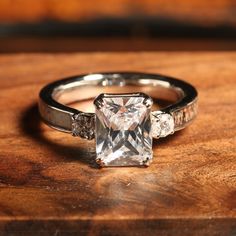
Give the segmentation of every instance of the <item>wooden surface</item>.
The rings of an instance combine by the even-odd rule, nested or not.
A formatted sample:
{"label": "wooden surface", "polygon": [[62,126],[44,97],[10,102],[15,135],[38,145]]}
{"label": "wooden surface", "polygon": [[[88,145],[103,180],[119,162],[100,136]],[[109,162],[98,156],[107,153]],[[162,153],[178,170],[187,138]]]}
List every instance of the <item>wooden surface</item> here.
{"label": "wooden surface", "polygon": [[212,39],[208,38],[204,39],[169,38],[160,39],[156,38],[155,39],[141,38],[103,38],[96,37],[94,38],[81,38],[77,37],[63,38],[64,37],[51,38],[47,37],[43,38],[21,37],[2,37],[0,40],[0,53],[7,53],[30,52],[39,53],[48,52],[52,53],[65,52],[111,52],[109,51],[115,52],[126,51],[130,52],[139,51],[174,51],[178,50],[185,51],[200,51],[204,50],[211,51],[227,51],[236,50],[236,39]]}
{"label": "wooden surface", "polygon": [[[0,100],[0,112],[1,116],[0,129],[0,235],[69,235],[111,235],[236,235],[236,115],[236,53],[164,53],[110,53],[50,54],[16,54],[0,56],[0,79],[1,83]],[[40,88],[47,83],[62,77],[83,73],[114,70],[156,72],[182,78],[192,83],[199,90],[199,117],[189,128],[166,139],[154,143],[154,160],[150,168],[112,168],[98,169],[94,163],[94,144],[48,128],[40,122],[37,107],[37,98]]]}
{"label": "wooden surface", "polygon": [[234,0],[216,0],[212,1],[198,0],[171,0],[167,1],[163,0],[108,0],[92,0],[88,1],[80,0],[39,0],[35,1],[29,0],[0,0],[0,22],[36,22],[44,20],[77,21],[83,21],[103,18],[144,17],[156,17],[162,19],[174,20],[204,25],[222,25],[227,24],[236,26],[235,14],[236,10],[236,4]]}

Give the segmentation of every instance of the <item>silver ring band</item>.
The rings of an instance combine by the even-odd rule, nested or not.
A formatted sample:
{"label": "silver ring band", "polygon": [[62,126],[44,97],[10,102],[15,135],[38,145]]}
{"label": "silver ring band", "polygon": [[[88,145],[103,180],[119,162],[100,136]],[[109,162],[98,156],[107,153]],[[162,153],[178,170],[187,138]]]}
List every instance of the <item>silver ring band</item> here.
{"label": "silver ring band", "polygon": [[[197,90],[190,84],[180,80],[166,76],[156,74],[136,73],[100,73],[98,74],[91,74],[72,77],[64,79],[51,83],[43,88],[40,93],[39,108],[41,116],[45,123],[58,130],[70,133],[76,135],[76,132],[73,132],[73,121],[75,116],[79,115],[85,119],[94,119],[95,113],[86,113],[62,104],[58,102],[58,98],[64,93],[70,93],[75,90],[79,92],[82,87],[91,86],[119,86],[132,85],[151,86],[156,88],[157,93],[165,93],[176,97],[176,101],[167,107],[161,109],[162,112],[171,114],[174,119],[174,130],[176,131],[185,128],[195,117],[197,113]],[[87,138],[90,139],[94,138],[94,131],[91,130],[92,135],[88,135]],[[86,135],[82,136],[82,138],[86,138]],[[94,126],[89,128],[94,129]]]}
{"label": "silver ring band", "polygon": [[[43,88],[40,93],[39,104],[39,108],[42,119],[50,126],[58,130],[71,133],[72,135],[87,139],[91,139],[96,138],[96,151],[97,155],[96,160],[100,166],[132,166],[143,165],[148,166],[151,161],[153,156],[152,143],[153,138],[159,138],[164,137],[186,127],[196,116],[197,112],[197,91],[193,86],[183,81],[169,77],[155,74],[133,73],[99,73],[72,77],[51,83]],[[72,108],[68,104],[94,98],[95,113],[85,112]],[[171,103],[160,109],[152,110],[154,98],[171,101]],[[110,90],[115,87],[115,93],[110,93]],[[98,97],[98,90],[104,90]],[[132,92],[130,94],[130,88],[132,88]]]}

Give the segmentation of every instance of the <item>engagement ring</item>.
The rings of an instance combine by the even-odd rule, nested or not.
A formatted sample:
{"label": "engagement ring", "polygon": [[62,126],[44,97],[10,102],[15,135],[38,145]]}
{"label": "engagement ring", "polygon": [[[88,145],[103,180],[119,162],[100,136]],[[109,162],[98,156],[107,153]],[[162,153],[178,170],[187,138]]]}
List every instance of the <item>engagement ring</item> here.
{"label": "engagement ring", "polygon": [[[105,73],[82,75],[68,78],[54,82],[44,87],[41,91],[39,97],[39,111],[44,122],[51,127],[61,131],[66,132],[78,137],[90,140],[95,138],[96,148],[96,162],[101,166],[148,166],[152,160],[153,156],[152,146],[153,138],[162,138],[184,128],[193,121],[197,114],[197,91],[193,86],[181,80],[157,74],[133,73]],[[76,102],[82,103],[94,97],[94,112],[82,111],[70,105]],[[163,107],[158,106],[158,99],[161,101],[169,102]]]}

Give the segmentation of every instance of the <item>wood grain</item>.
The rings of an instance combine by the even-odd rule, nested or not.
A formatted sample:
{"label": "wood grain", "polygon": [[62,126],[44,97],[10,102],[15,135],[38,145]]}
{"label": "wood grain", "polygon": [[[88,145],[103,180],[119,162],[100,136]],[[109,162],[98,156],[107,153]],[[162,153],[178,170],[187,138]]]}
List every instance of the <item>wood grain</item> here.
{"label": "wood grain", "polygon": [[236,39],[223,39],[225,40],[209,39],[197,39],[175,38],[153,39],[143,38],[101,38],[97,37],[93,38],[83,38],[75,37],[65,38],[61,37],[53,38],[49,38],[13,37],[2,37],[0,40],[0,53],[11,53],[26,52],[43,53],[48,52],[53,53],[64,52],[111,52],[109,51],[115,52],[154,51],[201,51],[205,50],[210,51],[229,51],[236,50]]}
{"label": "wood grain", "polygon": [[[3,235],[81,235],[128,235],[199,235],[235,235],[236,229],[236,84],[236,53],[192,53],[164,52],[162,53],[91,53],[69,54],[16,54],[0,56],[0,78],[1,82],[0,101],[0,111],[1,117],[0,130],[0,230]],[[56,79],[77,74],[111,70],[118,71],[138,71],[167,74],[185,79],[197,87],[199,94],[199,117],[189,128],[166,139],[154,143],[154,160],[150,168],[112,168],[98,169],[94,162],[94,144],[50,129],[41,123],[37,109],[37,98],[40,88],[47,83]]]}
{"label": "wood grain", "polygon": [[0,0],[0,22],[36,22],[44,20],[77,21],[86,21],[103,18],[156,17],[162,19],[176,20],[182,22],[191,22],[196,24],[213,26],[218,25],[227,24],[235,26],[236,22],[235,17],[236,5],[234,0],[217,0],[213,1],[195,0],[171,0],[167,1],[163,0],[111,0],[92,0],[88,1],[80,0],[62,0],[58,1],[52,0],[39,0],[32,2],[32,0],[17,0],[13,1],[9,0]]}

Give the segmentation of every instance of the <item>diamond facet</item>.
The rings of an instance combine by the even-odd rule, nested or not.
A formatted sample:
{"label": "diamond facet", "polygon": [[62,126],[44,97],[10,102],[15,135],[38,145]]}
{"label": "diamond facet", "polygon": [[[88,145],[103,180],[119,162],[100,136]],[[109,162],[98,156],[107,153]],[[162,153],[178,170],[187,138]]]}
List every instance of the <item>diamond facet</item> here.
{"label": "diamond facet", "polygon": [[152,158],[152,146],[151,123],[150,114],[152,102],[151,98],[144,94],[139,93],[137,94],[121,94],[117,95],[107,94],[101,94],[94,102],[96,109],[96,136],[95,134],[96,142],[97,162],[103,166],[125,166],[148,165]]}
{"label": "diamond facet", "polygon": [[169,114],[158,111],[156,112],[152,112],[152,133],[153,137],[158,138],[162,137],[166,137],[168,135],[173,133],[174,131],[174,121],[173,117]]}

